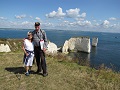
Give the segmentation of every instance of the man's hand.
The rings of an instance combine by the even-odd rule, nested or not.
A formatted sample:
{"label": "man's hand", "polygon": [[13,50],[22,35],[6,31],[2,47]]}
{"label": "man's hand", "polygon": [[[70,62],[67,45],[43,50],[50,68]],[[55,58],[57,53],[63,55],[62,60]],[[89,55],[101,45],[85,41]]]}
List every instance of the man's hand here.
{"label": "man's hand", "polygon": [[47,49],[45,48],[43,48],[44,54]]}

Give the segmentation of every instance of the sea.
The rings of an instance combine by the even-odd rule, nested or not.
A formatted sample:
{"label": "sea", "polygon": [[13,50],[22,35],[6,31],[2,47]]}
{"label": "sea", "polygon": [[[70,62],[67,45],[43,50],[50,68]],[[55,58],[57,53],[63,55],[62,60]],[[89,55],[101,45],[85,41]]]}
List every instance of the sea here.
{"label": "sea", "polygon": [[[94,37],[98,37],[98,43],[97,47],[91,47],[91,51],[90,54],[82,52],[78,52],[76,53],[74,52],[69,54],[70,56],[78,58],[78,64],[82,63],[81,62],[81,59],[89,62],[90,66],[93,67],[98,68],[102,65],[104,65],[104,67],[113,69],[115,71],[119,72],[120,70],[120,33],[115,33],[99,32],[95,32],[75,30],[57,30],[47,29],[43,29],[46,31],[47,37],[50,41],[54,43],[59,47],[63,46],[64,42],[72,37],[86,36],[90,37],[91,44],[92,42],[92,38]],[[0,28],[0,38],[17,38],[15,39],[25,38],[27,36],[27,32],[30,31],[34,31],[31,29],[20,29]]]}

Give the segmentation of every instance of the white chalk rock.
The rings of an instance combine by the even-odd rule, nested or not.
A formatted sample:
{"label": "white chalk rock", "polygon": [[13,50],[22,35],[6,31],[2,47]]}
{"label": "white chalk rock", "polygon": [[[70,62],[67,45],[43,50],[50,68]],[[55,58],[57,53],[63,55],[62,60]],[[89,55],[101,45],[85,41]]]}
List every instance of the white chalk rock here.
{"label": "white chalk rock", "polygon": [[9,46],[6,44],[7,45],[1,44],[0,45],[0,52],[10,52],[11,51]]}
{"label": "white chalk rock", "polygon": [[78,50],[76,51],[81,51],[85,52],[90,53],[91,51],[90,38],[86,37],[78,37],[80,38],[76,38],[76,43],[75,48]]}
{"label": "white chalk rock", "polygon": [[56,54],[57,52],[57,45],[51,42],[48,43],[48,48],[46,52],[49,53],[55,54],[54,53]]}
{"label": "white chalk rock", "polygon": [[92,46],[96,47],[98,43],[98,38],[94,38],[96,37],[92,38]]}
{"label": "white chalk rock", "polygon": [[64,44],[62,49],[62,53],[68,53],[68,41],[66,40]]}
{"label": "white chalk rock", "polygon": [[77,51],[81,51],[85,52],[90,53],[91,49],[90,42],[90,38],[88,37],[79,37],[75,38],[71,38],[67,41],[65,41],[62,51],[63,53],[67,51],[69,50],[67,49]]}
{"label": "white chalk rock", "polygon": [[76,38],[70,38],[68,41],[68,46],[69,50],[74,50],[75,48],[76,42]]}

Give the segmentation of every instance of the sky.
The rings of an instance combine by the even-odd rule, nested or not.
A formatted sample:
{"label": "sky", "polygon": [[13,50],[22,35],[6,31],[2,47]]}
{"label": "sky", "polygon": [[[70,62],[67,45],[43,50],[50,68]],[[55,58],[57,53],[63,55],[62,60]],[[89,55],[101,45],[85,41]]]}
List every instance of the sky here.
{"label": "sky", "polygon": [[120,33],[120,0],[6,0],[1,0],[0,3],[0,28],[19,28],[30,29],[34,29],[34,23],[36,22],[40,22],[41,24],[41,28],[45,29],[66,30],[75,30],[86,31],[105,32],[111,32]]}

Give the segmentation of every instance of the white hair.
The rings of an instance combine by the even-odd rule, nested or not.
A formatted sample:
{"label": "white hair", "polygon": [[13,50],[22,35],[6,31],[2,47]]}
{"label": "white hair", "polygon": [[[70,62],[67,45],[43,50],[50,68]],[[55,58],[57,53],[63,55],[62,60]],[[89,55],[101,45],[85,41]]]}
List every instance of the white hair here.
{"label": "white hair", "polygon": [[26,33],[28,34],[26,35],[32,34],[32,32],[30,31]]}

